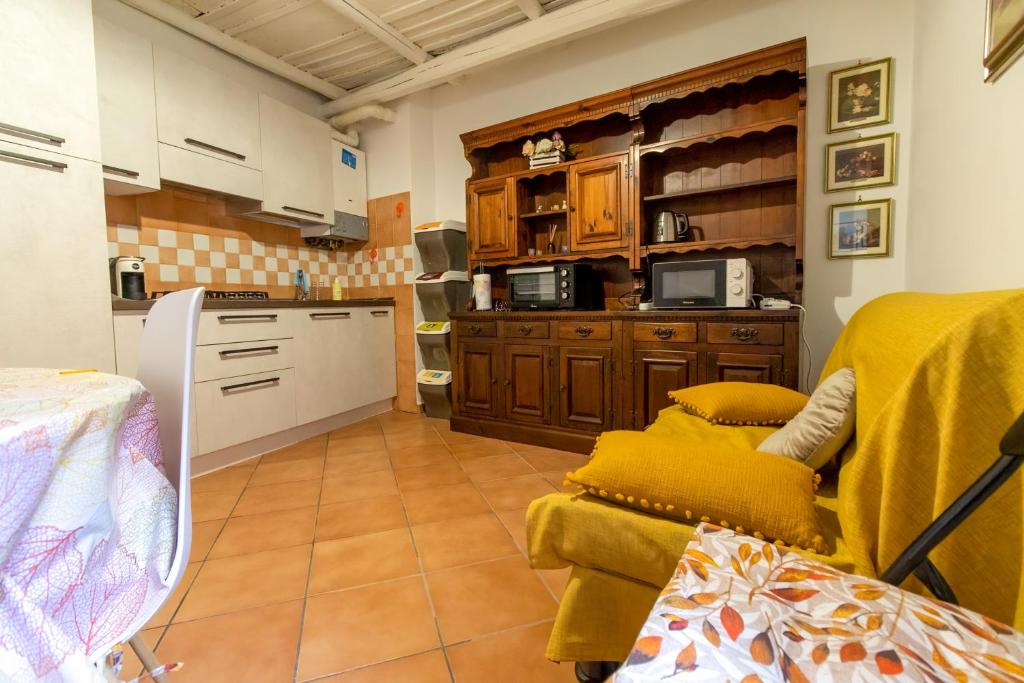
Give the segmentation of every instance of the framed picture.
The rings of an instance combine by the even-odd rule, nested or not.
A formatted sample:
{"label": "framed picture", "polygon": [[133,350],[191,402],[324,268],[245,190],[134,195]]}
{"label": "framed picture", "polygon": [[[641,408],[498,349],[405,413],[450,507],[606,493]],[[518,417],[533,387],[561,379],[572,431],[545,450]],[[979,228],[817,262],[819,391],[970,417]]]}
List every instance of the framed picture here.
{"label": "framed picture", "polygon": [[825,175],[825,191],[829,192],[891,185],[895,183],[896,153],[896,133],[883,135],[830,144],[826,146]]}
{"label": "framed picture", "polygon": [[829,246],[829,258],[878,257],[890,255],[891,239],[890,229],[892,210],[892,199],[879,200],[832,205],[829,210],[830,231]]}
{"label": "framed picture", "polygon": [[829,101],[829,118],[828,129],[830,133],[864,127],[891,123],[891,80],[892,62],[891,58],[880,60],[830,72]]}
{"label": "framed picture", "polygon": [[987,0],[986,32],[984,58],[985,78],[987,82],[995,81],[1024,51],[1024,0]]}

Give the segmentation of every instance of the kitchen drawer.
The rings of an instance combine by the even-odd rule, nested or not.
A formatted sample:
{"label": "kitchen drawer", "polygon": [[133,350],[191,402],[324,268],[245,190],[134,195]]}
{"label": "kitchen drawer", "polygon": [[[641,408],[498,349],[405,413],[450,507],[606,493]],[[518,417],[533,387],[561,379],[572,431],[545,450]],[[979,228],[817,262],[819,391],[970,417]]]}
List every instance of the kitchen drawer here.
{"label": "kitchen drawer", "polygon": [[502,322],[502,336],[506,338],[541,339],[547,339],[549,336],[549,322]]}
{"label": "kitchen drawer", "polygon": [[270,372],[246,375],[229,379],[197,382],[195,386],[195,397],[197,428],[197,454],[207,453],[296,427],[295,388],[292,368]]}
{"label": "kitchen drawer", "polygon": [[783,344],[784,334],[784,324],[778,323],[707,323],[707,344],[738,344],[778,346]]}
{"label": "kitchen drawer", "polygon": [[195,381],[200,382],[227,378],[294,367],[292,339],[286,339],[201,346],[197,348],[195,366]]}
{"label": "kitchen drawer", "polygon": [[697,323],[689,322],[685,323],[633,323],[633,341],[646,342],[692,343],[697,341]]}
{"label": "kitchen drawer", "polygon": [[611,322],[562,322],[558,324],[557,335],[558,339],[567,340],[581,340],[604,341],[612,340]]}
{"label": "kitchen drawer", "polygon": [[459,336],[468,338],[479,337],[493,337],[497,336],[497,323],[493,321],[487,322],[470,322],[466,323],[460,322],[457,328]]}
{"label": "kitchen drawer", "polygon": [[274,339],[290,338],[294,335],[290,311],[279,309],[240,309],[238,310],[225,310],[203,311],[200,316],[197,344],[203,345]]}

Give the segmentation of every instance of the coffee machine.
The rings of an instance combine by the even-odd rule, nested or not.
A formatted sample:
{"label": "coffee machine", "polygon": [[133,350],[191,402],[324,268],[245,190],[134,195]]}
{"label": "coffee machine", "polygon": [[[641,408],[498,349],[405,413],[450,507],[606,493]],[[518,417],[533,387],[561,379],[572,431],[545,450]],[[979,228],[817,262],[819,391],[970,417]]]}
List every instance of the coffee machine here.
{"label": "coffee machine", "polygon": [[120,298],[142,300],[146,298],[146,293],[144,275],[143,257],[122,256],[109,258],[111,293]]}

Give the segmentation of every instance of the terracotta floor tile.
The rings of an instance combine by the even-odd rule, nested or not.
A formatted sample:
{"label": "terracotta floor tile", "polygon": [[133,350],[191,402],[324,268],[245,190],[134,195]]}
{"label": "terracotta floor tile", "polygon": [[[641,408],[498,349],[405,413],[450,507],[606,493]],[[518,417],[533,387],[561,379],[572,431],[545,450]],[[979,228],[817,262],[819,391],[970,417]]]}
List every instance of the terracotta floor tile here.
{"label": "terracotta floor tile", "polygon": [[415,434],[405,434],[394,436],[390,436],[386,435],[386,442],[388,450],[429,447],[444,447],[444,443],[435,431],[431,430],[429,433]]}
{"label": "terracotta floor tile", "polygon": [[467,460],[463,463],[463,467],[471,479],[478,482],[488,481],[535,473],[533,468],[525,461],[514,453],[490,456]]}
{"label": "terracotta floor tile", "polygon": [[331,478],[348,475],[353,475],[390,470],[391,466],[387,451],[382,451],[327,457],[324,473],[324,478]]}
{"label": "terracotta floor tile", "polygon": [[[142,663],[135,654],[131,647],[125,644],[123,651],[124,652],[123,667],[120,678],[125,679],[139,675],[142,671]],[[164,632],[166,630],[164,626],[146,629],[140,632],[145,643],[152,649],[156,646]]]}
{"label": "terracotta floor tile", "polygon": [[329,441],[334,440],[365,436],[382,436],[383,432],[381,426],[374,420],[366,420],[331,431],[328,435]]}
{"label": "terracotta floor tile", "polygon": [[397,494],[398,490],[393,473],[389,469],[365,474],[343,475],[324,479],[320,504],[330,504],[348,501],[359,500]]}
{"label": "terracotta floor tile", "polygon": [[386,583],[312,596],[307,600],[297,679],[301,681],[435,649],[439,645],[432,615],[422,579],[417,576]]}
{"label": "terracotta floor tile", "polygon": [[207,559],[214,559],[312,543],[317,510],[315,506],[282,511],[277,511],[230,518],[221,532]]}
{"label": "terracotta floor tile", "polygon": [[379,436],[374,435],[360,436],[347,436],[340,438],[333,438],[329,441],[326,452],[328,456],[339,455],[350,455],[358,453],[373,452],[384,450],[386,447],[383,434]]}
{"label": "terracotta floor tile", "polygon": [[503,443],[495,440],[485,440],[480,442],[464,443],[449,443],[448,447],[455,458],[461,461],[466,461],[479,458],[488,457],[505,454],[514,454],[514,451]]}
{"label": "terracotta floor tile", "polygon": [[280,462],[269,462],[263,461],[254,472],[249,482],[249,488],[256,486],[306,480],[319,479],[323,476],[324,464],[324,459],[320,457],[313,457]]}
{"label": "terracotta floor tile", "polygon": [[445,431],[450,431],[450,421],[446,419],[424,417],[424,422],[440,432]]}
{"label": "terracotta floor tile", "polygon": [[193,522],[201,522],[224,518],[228,517],[239,498],[240,491],[212,491],[210,492],[193,492],[191,497],[192,501],[192,514]]}
{"label": "terracotta floor tile", "polygon": [[[154,616],[146,623],[145,628],[150,628],[167,625],[185,596],[197,574],[201,566],[201,562],[193,562],[187,566],[181,581]],[[156,644],[151,642],[149,644],[151,648]]]}
{"label": "terracotta floor tile", "polygon": [[309,594],[331,591],[413,575],[419,573],[419,566],[408,528],[403,527],[388,531],[318,542],[314,545]]}
{"label": "terracotta floor tile", "polygon": [[446,432],[438,432],[447,443],[477,443],[483,445],[490,443],[500,443],[500,440],[469,433],[453,431],[449,430]]}
{"label": "terracotta floor tile", "polygon": [[225,468],[212,473],[192,478],[190,485],[193,493],[202,492],[225,491],[239,493],[248,483],[252,469],[247,468],[241,469]]}
{"label": "terracotta floor tile", "polygon": [[533,447],[534,449],[519,451],[522,458],[532,465],[537,471],[559,471],[563,473],[577,469],[585,464],[590,459],[587,455],[547,449],[533,450],[538,447]]}
{"label": "terracotta floor tile", "polygon": [[218,519],[201,522],[193,522],[192,529],[192,538],[189,562],[199,562],[205,559],[227,519]]}
{"label": "terracotta floor tile", "polygon": [[442,638],[446,644],[455,643],[478,636],[554,617],[557,605],[547,589],[522,556],[519,556],[426,574],[437,615]]}
{"label": "terracotta floor tile", "polygon": [[490,508],[473,485],[468,483],[403,493],[403,498],[410,523],[419,524],[490,512]]}
{"label": "terracotta floor tile", "polygon": [[304,594],[312,546],[306,545],[205,561],[174,619],[176,623],[302,598]]}
{"label": "terracotta floor tile", "polygon": [[320,437],[295,444],[264,455],[262,457],[261,464],[288,462],[305,459],[322,457],[325,455],[327,446],[327,438]]}
{"label": "terracotta floor tile", "polygon": [[433,488],[439,486],[458,484],[468,482],[469,478],[456,461],[452,459],[450,463],[395,469],[395,475],[397,479],[399,489],[403,492]]}
{"label": "terracotta floor tile", "polygon": [[320,492],[321,480],[307,480],[301,481],[247,488],[243,493],[232,515],[239,516],[291,509],[316,505]]}
{"label": "terracotta floor tile", "polygon": [[507,531],[495,515],[488,513],[436,522],[412,527],[417,549],[426,571],[433,571],[517,554],[519,550]]}
{"label": "terracotta floor tile", "polygon": [[566,568],[553,570],[535,570],[538,575],[555,597],[555,599],[560,601],[563,595],[571,574],[571,566]]}
{"label": "terracotta floor tile", "polygon": [[455,461],[448,449],[443,446],[429,446],[398,449],[393,449],[389,451],[392,467],[396,470],[411,467],[418,467],[430,465],[449,464]]}
{"label": "terracotta floor tile", "polygon": [[321,505],[316,530],[316,541],[355,536],[402,527],[407,524],[400,497],[396,495],[325,505]]}
{"label": "terracotta floor tile", "polygon": [[481,638],[449,648],[448,653],[456,683],[473,683],[494,680],[499,671],[502,683],[576,683],[572,662],[557,664],[546,659],[544,653],[553,622],[544,622],[532,626],[520,628]]}
{"label": "terracotta floor tile", "polygon": [[347,673],[318,680],[317,683],[451,683],[451,678],[444,657],[439,649],[432,651],[358,669]]}
{"label": "terracotta floor tile", "polygon": [[479,487],[482,494],[495,510],[507,510],[526,507],[535,499],[553,492],[554,488],[550,483],[538,474],[533,474],[512,478],[480,483]]}
{"label": "terracotta floor tile", "polygon": [[526,513],[526,508],[497,511],[497,516],[513,538],[522,551],[527,555],[527,546],[526,523],[525,517]]}
{"label": "terracotta floor tile", "polygon": [[178,624],[171,624],[156,651],[160,662],[183,661],[185,666],[180,673],[170,674],[169,679],[179,678],[182,683],[189,681],[215,682],[242,681],[249,683],[277,683],[291,681],[300,631],[302,604],[302,600],[255,608]]}
{"label": "terracotta floor tile", "polygon": [[574,492],[578,491],[578,485],[571,483],[566,483],[566,471],[557,470],[551,471],[540,472],[540,475],[552,485],[556,490]]}

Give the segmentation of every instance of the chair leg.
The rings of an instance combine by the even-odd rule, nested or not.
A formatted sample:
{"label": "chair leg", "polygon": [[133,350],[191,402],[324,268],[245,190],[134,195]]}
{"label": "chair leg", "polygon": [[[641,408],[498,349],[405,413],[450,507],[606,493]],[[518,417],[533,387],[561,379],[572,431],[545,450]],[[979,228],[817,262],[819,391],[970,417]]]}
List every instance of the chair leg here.
{"label": "chair leg", "polygon": [[576,678],[579,683],[602,683],[619,668],[619,664],[615,662],[576,662],[574,666],[574,671]]}
{"label": "chair leg", "polygon": [[[140,633],[137,633],[129,639],[129,643],[132,649],[143,665],[146,671],[151,673],[161,666],[152,650],[146,643]],[[154,675],[153,680],[157,683],[170,683],[169,679],[165,673]]]}

